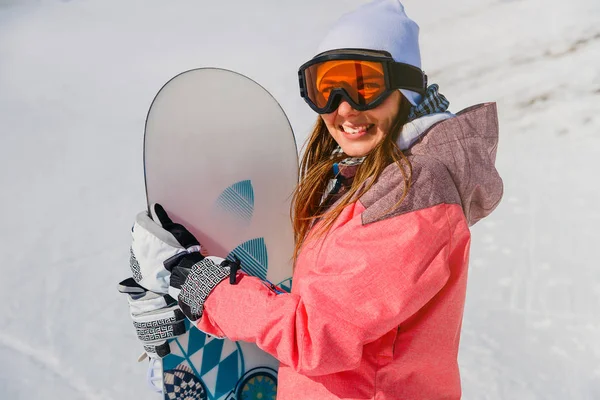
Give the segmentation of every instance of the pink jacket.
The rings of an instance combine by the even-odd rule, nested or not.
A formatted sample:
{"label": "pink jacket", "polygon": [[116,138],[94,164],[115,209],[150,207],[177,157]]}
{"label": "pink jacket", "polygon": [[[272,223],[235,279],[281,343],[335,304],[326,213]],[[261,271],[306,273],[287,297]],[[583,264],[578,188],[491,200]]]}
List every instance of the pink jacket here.
{"label": "pink jacket", "polygon": [[502,195],[502,182],[494,167],[498,130],[495,104],[489,103],[472,107],[429,128],[423,137],[408,152],[413,168],[413,184],[401,206],[389,211],[403,193],[402,176],[395,165],[389,166],[376,184],[361,198],[344,209],[326,237],[317,241],[307,241],[297,261],[291,294],[275,294],[257,278],[241,275],[238,285],[219,284],[207,299],[203,316],[197,326],[205,332],[232,339],[254,342],[281,362],[278,380],[278,399],[324,400],[329,399],[460,399],[461,389],[457,357],[465,297],[470,240],[469,226],[490,213],[498,204]]}

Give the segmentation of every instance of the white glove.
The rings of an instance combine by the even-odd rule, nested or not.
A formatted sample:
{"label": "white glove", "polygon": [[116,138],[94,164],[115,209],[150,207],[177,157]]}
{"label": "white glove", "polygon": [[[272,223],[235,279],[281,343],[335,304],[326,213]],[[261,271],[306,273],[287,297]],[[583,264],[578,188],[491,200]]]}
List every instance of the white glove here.
{"label": "white glove", "polygon": [[167,340],[186,333],[185,315],[179,308],[175,299],[170,296],[148,291],[136,283],[131,277],[118,284],[119,291],[128,295],[129,310],[138,338],[142,343],[145,352],[138,361],[142,361],[147,354],[151,359],[162,358],[171,352]]}
{"label": "white glove", "polygon": [[145,211],[137,215],[132,231],[130,266],[134,280],[144,288],[157,293],[168,293],[170,278],[170,273],[168,269],[169,263],[176,262],[185,254],[199,252],[201,248],[197,239],[184,227],[180,224],[174,223],[169,217],[161,205],[153,203],[150,208],[152,217]]}

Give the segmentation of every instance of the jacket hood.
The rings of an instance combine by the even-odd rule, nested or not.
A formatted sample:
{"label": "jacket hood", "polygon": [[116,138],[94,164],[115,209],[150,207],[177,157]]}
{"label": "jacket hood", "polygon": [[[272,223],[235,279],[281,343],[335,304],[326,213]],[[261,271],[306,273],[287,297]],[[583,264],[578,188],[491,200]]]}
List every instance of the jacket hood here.
{"label": "jacket hood", "polygon": [[459,194],[464,212],[470,226],[491,213],[497,206],[502,198],[503,190],[503,183],[495,167],[496,154],[498,143],[498,121],[496,103],[485,103],[473,106],[461,111],[452,118],[446,118],[432,125],[416,139],[416,143],[408,150],[410,154],[431,157],[441,163],[446,167]]}
{"label": "jacket hood", "polygon": [[404,151],[410,148],[413,144],[417,142],[422,135],[427,132],[428,129],[434,125],[444,120],[455,117],[455,115],[449,112],[442,112],[440,113],[435,113],[426,115],[413,120],[403,125],[399,136],[397,140],[397,143],[400,149]]}

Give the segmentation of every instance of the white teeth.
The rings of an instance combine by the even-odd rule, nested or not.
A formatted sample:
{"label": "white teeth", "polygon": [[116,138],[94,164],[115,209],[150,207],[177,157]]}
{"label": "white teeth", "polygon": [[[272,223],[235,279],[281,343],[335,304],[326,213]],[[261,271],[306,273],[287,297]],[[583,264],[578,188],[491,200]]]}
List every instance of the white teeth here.
{"label": "white teeth", "polygon": [[369,127],[369,125],[363,125],[365,126],[360,126],[352,128],[344,126],[342,126],[342,128],[346,133],[353,134],[357,134],[366,131]]}

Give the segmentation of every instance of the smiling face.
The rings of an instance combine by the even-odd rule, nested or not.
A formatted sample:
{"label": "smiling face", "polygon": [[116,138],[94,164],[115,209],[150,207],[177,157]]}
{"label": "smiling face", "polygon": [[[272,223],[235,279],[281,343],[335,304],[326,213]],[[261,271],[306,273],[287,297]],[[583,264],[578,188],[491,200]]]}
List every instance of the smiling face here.
{"label": "smiling face", "polygon": [[361,157],[366,155],[378,145],[390,131],[395,120],[399,112],[402,97],[399,91],[395,90],[380,105],[373,109],[365,111],[358,111],[352,108],[345,100],[341,101],[339,106],[336,111],[328,114],[322,114],[321,116],[329,132],[341,148],[346,155],[353,157]]}

